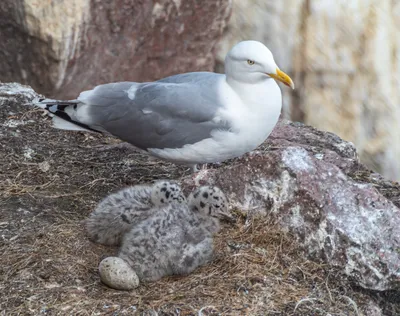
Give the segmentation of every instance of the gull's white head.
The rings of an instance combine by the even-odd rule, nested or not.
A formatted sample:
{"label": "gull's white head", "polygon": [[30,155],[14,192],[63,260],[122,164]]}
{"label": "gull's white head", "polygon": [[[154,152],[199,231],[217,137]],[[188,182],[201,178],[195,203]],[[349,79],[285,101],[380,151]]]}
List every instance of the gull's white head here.
{"label": "gull's white head", "polygon": [[235,45],[228,53],[225,59],[225,72],[228,78],[231,78],[239,82],[248,83],[257,83],[271,78],[282,82],[286,85],[294,89],[294,84],[289,76],[279,69],[275,62],[271,51],[264,45],[260,42],[256,41],[242,41]]}

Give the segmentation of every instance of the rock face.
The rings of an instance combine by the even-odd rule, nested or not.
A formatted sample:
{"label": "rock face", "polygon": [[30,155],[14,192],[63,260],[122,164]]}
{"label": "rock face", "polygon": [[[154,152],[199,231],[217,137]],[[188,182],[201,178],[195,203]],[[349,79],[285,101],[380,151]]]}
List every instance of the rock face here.
{"label": "rock face", "polygon": [[218,59],[222,61],[226,53],[233,44],[242,39],[257,39],[265,43],[273,52],[279,66],[290,74],[296,85],[296,90],[283,89],[285,104],[285,116],[295,121],[302,121],[323,130],[331,131],[354,143],[360,153],[361,160],[375,170],[392,179],[400,180],[400,147],[398,122],[400,118],[400,80],[400,37],[395,35],[400,32],[400,2],[387,0],[351,0],[338,2],[327,0],[303,0],[299,1],[287,0],[278,1],[268,0],[234,0],[232,14],[227,31],[219,47]]}
{"label": "rock face", "polygon": [[165,76],[187,71],[210,70],[214,67],[213,48],[225,25],[229,15],[231,0],[198,1],[194,0],[185,1],[171,0],[147,1],[127,1],[123,0],[109,1],[83,0],[40,1],[20,0],[2,0],[0,6],[0,81],[15,81],[31,84],[35,90],[52,97],[63,98],[75,98],[81,91],[106,82],[130,80],[135,81],[155,80]]}
{"label": "rock face", "polygon": [[[367,170],[358,160],[357,154],[353,145],[332,134],[322,132],[304,125],[286,122],[280,122],[262,149],[236,161],[228,166],[199,174],[194,180],[199,184],[206,182],[219,186],[227,194],[234,207],[250,213],[258,213],[274,217],[284,229],[294,235],[310,257],[340,268],[359,285],[367,289],[382,290],[400,288],[400,191],[398,186]],[[185,183],[190,187],[194,185],[190,177]]]}

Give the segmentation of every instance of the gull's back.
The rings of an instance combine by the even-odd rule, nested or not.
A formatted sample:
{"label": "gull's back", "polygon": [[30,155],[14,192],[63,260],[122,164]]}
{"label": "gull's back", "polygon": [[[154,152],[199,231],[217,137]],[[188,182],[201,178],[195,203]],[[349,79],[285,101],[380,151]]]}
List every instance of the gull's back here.
{"label": "gull's back", "polygon": [[195,143],[210,137],[213,130],[229,130],[230,126],[226,121],[218,121],[214,120],[217,112],[222,106],[218,90],[219,83],[225,76],[213,73],[198,72],[171,76],[155,82],[147,83],[123,82],[100,85],[91,90],[81,93],[78,100],[84,103],[87,119],[84,123],[95,129],[108,132],[130,143],[139,148],[146,150],[150,148],[179,148],[185,145]]}

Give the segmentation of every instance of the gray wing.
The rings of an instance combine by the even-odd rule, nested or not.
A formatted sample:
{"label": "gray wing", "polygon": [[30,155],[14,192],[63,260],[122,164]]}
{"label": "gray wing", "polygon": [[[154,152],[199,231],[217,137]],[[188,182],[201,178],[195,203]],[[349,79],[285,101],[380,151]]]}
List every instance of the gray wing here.
{"label": "gray wing", "polygon": [[[192,144],[210,137],[212,130],[229,130],[230,126],[227,121],[213,120],[217,111],[221,106],[216,89],[216,83],[220,75],[212,73],[190,73],[170,77],[151,83],[141,83],[125,82],[101,85],[92,90],[81,94],[79,100],[89,105],[89,115],[93,126],[106,131],[123,140],[143,149],[154,148],[179,148],[187,144]],[[137,91],[128,94],[129,89]]]}

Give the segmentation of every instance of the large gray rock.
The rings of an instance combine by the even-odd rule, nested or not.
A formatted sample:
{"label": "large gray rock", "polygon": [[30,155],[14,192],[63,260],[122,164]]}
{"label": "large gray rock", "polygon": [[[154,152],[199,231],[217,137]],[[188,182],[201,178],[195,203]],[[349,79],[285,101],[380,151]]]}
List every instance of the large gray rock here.
{"label": "large gray rock", "polygon": [[357,154],[353,145],[330,133],[325,133],[304,125],[287,122],[280,122],[269,139],[259,151],[234,161],[231,165],[201,173],[196,177],[186,179],[186,184],[189,188],[197,184],[211,183],[221,187],[228,195],[233,206],[243,211],[253,214],[257,213],[272,216],[279,222],[283,229],[293,234],[310,257],[340,268],[359,285],[367,289],[382,290],[400,288],[400,218],[399,201],[400,191],[398,186],[367,170],[358,160]]}
{"label": "large gray rock", "polygon": [[66,98],[75,98],[79,92],[102,83],[127,80],[134,81],[145,81],[158,79],[165,76],[186,71],[212,70],[214,65],[213,48],[225,25],[230,12],[231,0],[185,1],[168,0],[150,1],[127,1],[123,0],[107,1],[85,0],[34,1],[22,0],[1,0],[0,6],[0,81],[16,81],[30,84],[37,91],[49,97]]}

